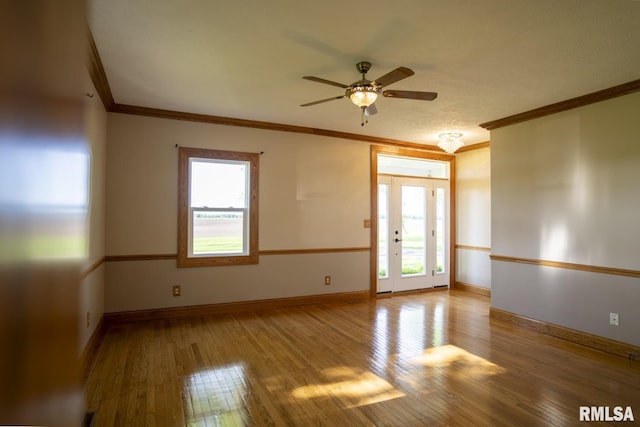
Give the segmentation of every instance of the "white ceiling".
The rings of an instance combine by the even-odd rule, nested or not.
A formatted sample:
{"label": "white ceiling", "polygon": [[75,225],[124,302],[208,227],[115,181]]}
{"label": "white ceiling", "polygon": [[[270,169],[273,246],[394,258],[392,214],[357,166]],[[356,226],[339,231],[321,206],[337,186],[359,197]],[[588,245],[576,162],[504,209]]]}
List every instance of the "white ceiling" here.
{"label": "white ceiling", "polygon": [[[89,24],[116,103],[347,132],[418,143],[435,144],[439,132],[460,131],[468,144],[490,140],[488,132],[477,125],[638,79],[640,75],[640,0],[394,0],[357,1],[343,0],[233,0],[89,0]],[[376,101],[378,112],[365,127],[360,127],[360,110],[345,98],[304,108],[300,104],[344,94],[341,88],[304,80],[300,77],[310,75],[348,84],[360,79],[354,64],[365,59],[374,65],[366,77],[374,79],[401,65],[414,69],[415,75],[387,87],[391,89],[439,92],[438,98],[432,102],[386,98]]]}

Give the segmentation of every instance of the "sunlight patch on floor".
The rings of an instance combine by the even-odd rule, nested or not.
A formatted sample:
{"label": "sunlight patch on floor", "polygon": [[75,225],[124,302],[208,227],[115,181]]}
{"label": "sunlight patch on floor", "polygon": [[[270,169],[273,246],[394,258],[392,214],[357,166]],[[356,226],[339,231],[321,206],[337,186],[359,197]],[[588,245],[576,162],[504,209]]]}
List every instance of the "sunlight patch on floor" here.
{"label": "sunlight patch on floor", "polygon": [[502,373],[506,371],[504,368],[454,345],[448,344],[442,346],[426,349],[421,356],[412,359],[412,363],[434,368],[455,368],[456,375],[465,376],[493,375]]}
{"label": "sunlight patch on floor", "polygon": [[209,425],[213,426],[224,425],[244,425],[247,417],[243,398],[247,391],[246,386],[244,368],[243,364],[235,364],[196,372],[187,377],[183,391],[183,404],[187,426]]}
{"label": "sunlight patch on floor", "polygon": [[304,399],[328,397],[337,397],[345,403],[345,408],[362,406],[398,398],[405,395],[393,387],[390,383],[369,371],[362,371],[349,367],[335,367],[322,370],[322,374],[326,378],[326,382],[298,387],[292,391],[292,396],[297,399]]}

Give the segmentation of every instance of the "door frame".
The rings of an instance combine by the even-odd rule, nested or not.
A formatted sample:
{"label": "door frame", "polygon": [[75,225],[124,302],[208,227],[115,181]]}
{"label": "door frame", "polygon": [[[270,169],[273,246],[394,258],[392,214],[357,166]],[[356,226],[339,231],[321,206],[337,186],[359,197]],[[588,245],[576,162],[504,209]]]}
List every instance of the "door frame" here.
{"label": "door frame", "polygon": [[[450,193],[450,179],[432,177],[383,174],[378,173],[378,186],[388,185],[388,245],[388,276],[384,278],[377,277],[376,289],[378,293],[395,292],[405,292],[411,290],[423,290],[436,288],[444,285],[449,286],[451,274],[450,267],[450,253],[445,253],[445,269],[442,273],[437,272],[438,259],[436,230],[437,226],[437,198],[435,194],[439,188],[445,190],[445,219],[444,240],[446,249],[450,247],[449,225],[450,217],[449,207]],[[403,202],[403,194],[402,190],[405,186],[424,188],[423,208],[425,217],[422,226],[425,246],[422,251],[424,258],[424,270],[422,274],[406,275],[402,272],[404,256],[403,245],[393,241],[399,233],[402,241],[406,238],[402,220]],[[387,290],[381,290],[382,282],[386,282]],[[378,270],[381,258],[378,255]],[[378,237],[382,237],[378,226]],[[383,248],[378,247],[378,253]]]}
{"label": "door frame", "polygon": [[370,232],[370,296],[377,299],[378,253],[378,155],[382,154],[392,156],[405,157],[448,162],[450,167],[449,174],[449,210],[450,214],[449,221],[449,253],[450,265],[449,289],[453,288],[451,283],[455,281],[455,268],[456,262],[455,253],[456,231],[455,188],[455,155],[451,155],[447,154],[423,150],[389,146],[372,145],[370,152],[370,221],[371,225]]}

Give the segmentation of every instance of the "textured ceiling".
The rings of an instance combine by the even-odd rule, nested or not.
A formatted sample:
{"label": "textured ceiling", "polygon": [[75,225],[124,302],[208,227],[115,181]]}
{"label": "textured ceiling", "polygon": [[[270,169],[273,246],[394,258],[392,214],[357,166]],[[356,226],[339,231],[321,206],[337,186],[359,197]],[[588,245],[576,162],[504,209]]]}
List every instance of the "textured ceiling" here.
{"label": "textured ceiling", "polygon": [[[477,125],[634,80],[640,78],[640,0],[417,0],[357,2],[353,1],[247,0],[89,0],[89,24],[116,103],[346,132],[434,145],[440,132],[461,131],[467,144],[488,141],[489,133]],[[378,112],[366,126],[360,127],[360,110],[345,98],[305,108],[298,105],[343,94],[343,89],[301,79],[306,74],[348,84],[361,78],[354,65],[363,59],[374,64],[367,77],[372,80],[401,65],[414,69],[415,75],[392,85],[389,89],[439,92],[438,98],[432,102],[385,98],[376,102]]]}

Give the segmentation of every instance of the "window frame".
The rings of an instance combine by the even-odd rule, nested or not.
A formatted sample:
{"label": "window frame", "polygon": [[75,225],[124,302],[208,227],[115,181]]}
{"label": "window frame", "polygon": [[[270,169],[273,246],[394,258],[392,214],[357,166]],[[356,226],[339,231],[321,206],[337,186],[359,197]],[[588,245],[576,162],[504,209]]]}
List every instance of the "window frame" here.
{"label": "window frame", "polygon": [[[258,264],[259,259],[258,248],[258,234],[259,168],[259,153],[252,153],[200,148],[179,147],[178,178],[178,244],[177,267],[189,267],[235,265]],[[190,206],[191,179],[190,166],[192,159],[219,160],[220,162],[231,161],[247,162],[249,166],[248,200],[248,208],[236,210],[249,211],[246,219],[249,223],[247,235],[243,234],[243,239],[248,245],[248,252],[244,254],[215,255],[211,256],[203,255],[191,256],[192,238],[191,215],[194,210],[201,210]]]}

